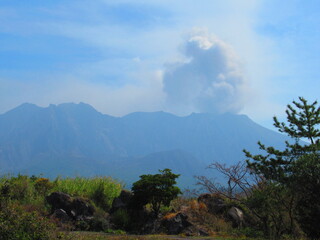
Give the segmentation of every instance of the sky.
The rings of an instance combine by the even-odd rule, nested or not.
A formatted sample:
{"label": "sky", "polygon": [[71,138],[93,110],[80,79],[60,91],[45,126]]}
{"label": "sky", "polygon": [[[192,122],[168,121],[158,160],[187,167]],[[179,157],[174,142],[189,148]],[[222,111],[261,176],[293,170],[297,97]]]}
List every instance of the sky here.
{"label": "sky", "polygon": [[45,0],[0,0],[0,114],[26,102],[33,103],[43,107],[66,102],[84,102],[90,104],[100,112],[115,116],[120,116],[137,111],[164,111],[184,116],[194,112],[230,113],[245,114],[262,125],[271,128],[273,115],[283,118],[286,105],[301,96],[311,101],[319,99],[320,31],[320,4],[318,0],[174,0],[80,0]]}

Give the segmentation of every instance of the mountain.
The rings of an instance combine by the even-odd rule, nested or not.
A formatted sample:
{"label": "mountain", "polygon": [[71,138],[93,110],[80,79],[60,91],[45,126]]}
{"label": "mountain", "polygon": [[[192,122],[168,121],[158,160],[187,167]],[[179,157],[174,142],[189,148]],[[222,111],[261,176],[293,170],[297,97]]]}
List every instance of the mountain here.
{"label": "mountain", "polygon": [[155,173],[158,169],[171,168],[176,173],[180,173],[180,185],[185,186],[194,183],[193,176],[211,174],[205,169],[213,160],[231,164],[244,159],[243,149],[258,153],[257,141],[261,140],[264,144],[282,148],[286,138],[282,135],[267,129],[255,123],[245,115],[225,114],[220,115],[200,113],[182,117],[163,112],[144,113],[138,112],[121,117],[114,117],[100,113],[88,104],[82,103],[76,104],[68,103],[41,108],[35,105],[27,103],[0,115],[0,173],[15,173],[38,174],[42,173],[46,176],[54,177],[58,175],[67,176],[83,175],[87,176],[100,175],[110,175],[129,185],[138,179],[140,174]]}

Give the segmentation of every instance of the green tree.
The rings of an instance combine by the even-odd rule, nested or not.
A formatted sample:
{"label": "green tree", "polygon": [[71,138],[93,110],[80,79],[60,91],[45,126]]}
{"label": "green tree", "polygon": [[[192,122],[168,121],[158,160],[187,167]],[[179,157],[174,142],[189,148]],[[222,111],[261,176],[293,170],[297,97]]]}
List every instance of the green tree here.
{"label": "green tree", "polygon": [[260,175],[265,179],[266,183],[274,186],[286,192],[279,204],[283,203],[289,213],[291,221],[291,231],[296,220],[304,232],[311,238],[320,238],[320,230],[317,224],[320,220],[320,205],[319,201],[320,195],[320,132],[319,128],[320,120],[320,108],[317,101],[310,104],[303,98],[299,96],[299,101],[293,101],[293,105],[288,105],[286,111],[287,119],[287,123],[278,121],[274,116],[274,126],[282,133],[286,134],[291,138],[291,142],[286,141],[286,146],[284,150],[279,150],[272,147],[267,147],[259,142],[260,149],[266,154],[252,155],[249,151],[243,150],[248,158],[247,163],[248,167],[255,173]]}
{"label": "green tree", "polygon": [[175,186],[176,180],[180,175],[172,173],[170,169],[166,169],[162,170],[159,170],[160,174],[153,174],[141,175],[139,180],[137,182],[133,183],[132,190],[134,194],[134,203],[137,207],[141,207],[149,203],[151,204],[153,212],[158,215],[161,206],[169,206],[171,201],[177,197],[181,192],[179,188]]}
{"label": "green tree", "polygon": [[[289,136],[293,141],[286,141],[286,148],[283,150],[279,150],[272,147],[267,147],[260,142],[258,142],[259,148],[267,153],[267,154],[252,155],[251,153],[245,150],[244,151],[249,160],[247,160],[248,167],[256,172],[256,173],[261,174],[268,180],[279,182],[283,182],[289,179],[291,179],[293,163],[303,156],[310,154],[319,154],[320,146],[320,131],[318,127],[320,123],[320,109],[317,105],[317,100],[310,105],[304,98],[299,97],[300,102],[293,101],[294,106],[288,105],[286,110],[287,118],[287,123],[281,122],[274,116],[274,125],[278,130],[280,132]],[[309,141],[310,144],[303,143],[304,140]]]}

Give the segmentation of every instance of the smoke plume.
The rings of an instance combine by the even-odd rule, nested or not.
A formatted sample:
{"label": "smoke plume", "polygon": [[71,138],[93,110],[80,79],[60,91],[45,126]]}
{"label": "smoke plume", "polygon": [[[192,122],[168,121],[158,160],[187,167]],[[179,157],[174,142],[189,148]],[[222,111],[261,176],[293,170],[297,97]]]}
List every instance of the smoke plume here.
{"label": "smoke plume", "polygon": [[246,80],[242,71],[240,62],[231,47],[227,44],[214,36],[210,35],[205,32],[198,32],[190,37],[185,44],[183,48],[183,53],[188,60],[167,65],[163,77],[163,89],[167,96],[167,102],[168,110],[180,114],[187,114],[193,112],[207,112],[220,113],[229,112],[236,113],[240,111],[244,104],[247,86]]}

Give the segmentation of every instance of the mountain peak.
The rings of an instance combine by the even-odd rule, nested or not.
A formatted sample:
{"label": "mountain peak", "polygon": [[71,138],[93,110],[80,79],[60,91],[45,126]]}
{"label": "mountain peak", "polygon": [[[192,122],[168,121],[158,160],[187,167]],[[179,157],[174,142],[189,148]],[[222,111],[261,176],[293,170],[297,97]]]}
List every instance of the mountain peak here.
{"label": "mountain peak", "polygon": [[56,104],[51,104],[47,107],[50,109],[55,109],[70,112],[76,112],[93,113],[98,113],[98,111],[90,105],[82,102],[78,103],[75,103],[71,102],[69,103],[63,103],[55,105]]}
{"label": "mountain peak", "polygon": [[20,105],[13,109],[9,110],[6,114],[14,114],[12,113],[22,114],[26,113],[33,112],[40,109],[40,107],[34,104],[28,103],[24,103]]}

